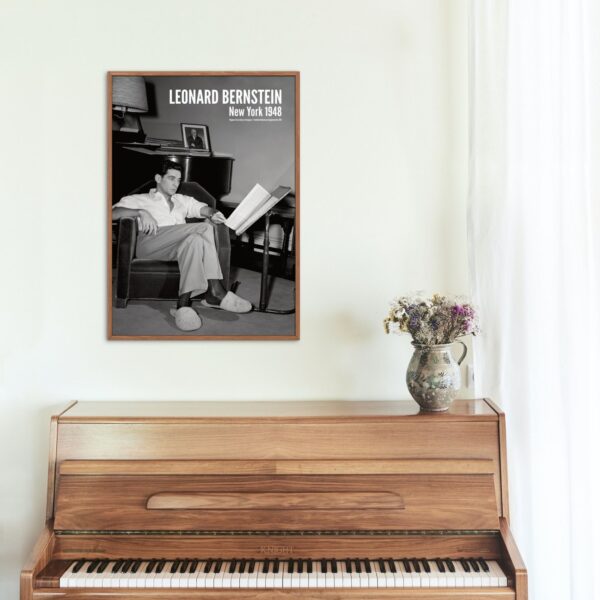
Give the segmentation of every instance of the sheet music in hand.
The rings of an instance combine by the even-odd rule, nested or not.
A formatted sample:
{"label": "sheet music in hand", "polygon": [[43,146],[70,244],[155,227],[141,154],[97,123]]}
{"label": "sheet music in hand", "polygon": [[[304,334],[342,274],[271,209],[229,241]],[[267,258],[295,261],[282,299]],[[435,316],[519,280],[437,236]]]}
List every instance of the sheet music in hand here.
{"label": "sheet music in hand", "polygon": [[268,192],[264,187],[257,183],[241,202],[228,218],[225,223],[229,228],[235,230],[236,235],[241,235],[254,223],[265,214],[291,191],[291,188],[286,186],[280,186],[272,193]]}

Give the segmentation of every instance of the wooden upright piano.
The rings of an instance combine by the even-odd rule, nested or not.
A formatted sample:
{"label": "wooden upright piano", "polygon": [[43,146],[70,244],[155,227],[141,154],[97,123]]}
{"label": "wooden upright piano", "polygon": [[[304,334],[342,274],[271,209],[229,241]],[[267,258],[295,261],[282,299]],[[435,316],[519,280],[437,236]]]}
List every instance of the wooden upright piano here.
{"label": "wooden upright piano", "polygon": [[46,525],[21,576],[21,600],[159,600],[265,600],[310,599],[527,600],[527,573],[509,528],[505,427],[504,414],[489,400],[458,400],[446,414],[420,413],[414,402],[77,402],[52,419]]}

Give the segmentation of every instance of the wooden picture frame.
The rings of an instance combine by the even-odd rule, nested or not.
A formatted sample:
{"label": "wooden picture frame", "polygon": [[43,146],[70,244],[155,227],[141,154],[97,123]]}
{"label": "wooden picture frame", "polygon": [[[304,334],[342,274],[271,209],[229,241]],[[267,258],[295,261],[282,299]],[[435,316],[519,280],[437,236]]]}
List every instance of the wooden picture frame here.
{"label": "wooden picture frame", "polygon": [[[114,71],[108,73],[107,97],[108,135],[108,229],[108,338],[112,340],[298,340],[300,336],[300,163],[300,74],[296,71],[208,72]],[[206,275],[207,280],[221,282],[225,295],[235,294],[253,304],[251,313],[232,312],[233,304],[194,288],[191,307],[203,322],[199,328],[188,331],[179,328],[172,314],[176,311],[182,283],[181,270],[189,268],[178,260],[178,253],[153,255],[147,251],[148,220],[145,214],[156,210],[149,198],[160,200],[168,218],[158,217],[156,230],[164,235],[163,227],[179,227],[181,217],[199,216],[212,232],[222,277]],[[244,208],[258,198],[264,199],[251,217],[258,219],[249,227],[227,227],[219,216],[208,219],[211,205],[226,218],[245,200]],[[187,136],[195,127],[208,147],[191,149]],[[119,96],[118,111],[114,110],[114,78],[127,78],[116,87],[126,92]],[[163,176],[182,180],[175,192],[164,189]]]}
{"label": "wooden picture frame", "polygon": [[207,125],[201,124],[181,123],[181,129],[182,139],[184,147],[205,151],[209,153],[211,152],[211,148],[209,130]]}

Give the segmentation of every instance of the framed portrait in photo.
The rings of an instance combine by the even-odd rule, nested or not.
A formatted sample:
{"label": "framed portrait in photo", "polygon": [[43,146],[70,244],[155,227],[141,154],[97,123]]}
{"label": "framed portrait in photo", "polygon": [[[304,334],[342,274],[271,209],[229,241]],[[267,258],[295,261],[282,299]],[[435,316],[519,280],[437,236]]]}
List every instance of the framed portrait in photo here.
{"label": "framed portrait in photo", "polygon": [[274,71],[246,72],[143,72],[108,72],[108,205],[108,338],[116,340],[299,340],[300,185],[299,172],[299,73]]}
{"label": "framed portrait in photo", "polygon": [[209,152],[211,151],[209,132],[207,125],[183,123],[181,125],[182,138],[184,147],[196,150],[203,150]]}

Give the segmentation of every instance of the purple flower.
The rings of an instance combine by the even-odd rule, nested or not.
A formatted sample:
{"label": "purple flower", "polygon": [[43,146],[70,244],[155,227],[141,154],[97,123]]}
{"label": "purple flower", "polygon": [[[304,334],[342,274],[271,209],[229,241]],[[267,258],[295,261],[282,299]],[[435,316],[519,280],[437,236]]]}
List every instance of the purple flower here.
{"label": "purple flower", "polygon": [[466,313],[466,307],[458,304],[452,307],[452,314],[456,316],[464,316]]}

